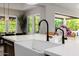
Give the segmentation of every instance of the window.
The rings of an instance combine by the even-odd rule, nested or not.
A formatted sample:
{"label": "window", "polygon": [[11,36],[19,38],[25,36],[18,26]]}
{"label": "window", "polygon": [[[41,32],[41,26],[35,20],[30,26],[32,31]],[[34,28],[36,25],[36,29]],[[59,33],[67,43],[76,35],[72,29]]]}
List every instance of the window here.
{"label": "window", "polygon": [[67,27],[74,31],[77,31],[79,28],[79,19],[73,18],[71,18],[65,21],[67,21]]}
{"label": "window", "polygon": [[4,16],[0,16],[0,33],[5,32],[5,17]]}
{"label": "window", "polygon": [[39,25],[40,15],[39,14],[37,15],[28,16],[28,32],[31,33],[37,33],[39,29],[39,27],[38,29]]}
{"label": "window", "polygon": [[29,16],[28,19],[28,32],[32,32],[32,24],[33,26],[32,21],[32,16]]}
{"label": "window", "polygon": [[74,17],[70,16],[63,15],[59,14],[56,14],[55,17],[55,27],[57,27],[57,28],[61,26],[62,25],[66,26],[67,28],[73,31],[75,31],[79,30],[79,18]]}
{"label": "window", "polygon": [[9,17],[9,32],[15,32],[16,30],[16,17]]}
{"label": "window", "polygon": [[55,18],[55,27],[58,28],[63,24],[63,19],[59,18]]}
{"label": "window", "polygon": [[37,32],[38,32],[39,28],[38,29],[39,25],[39,18],[40,20],[39,14],[38,16],[34,16],[34,31]]}
{"label": "window", "polygon": [[[3,33],[8,31],[12,33],[14,33],[16,30],[16,17],[9,17],[9,20],[7,22],[5,16],[0,16],[0,33]],[[9,29],[8,26],[5,25],[9,25]],[[5,29],[6,29],[6,30],[5,31]]]}

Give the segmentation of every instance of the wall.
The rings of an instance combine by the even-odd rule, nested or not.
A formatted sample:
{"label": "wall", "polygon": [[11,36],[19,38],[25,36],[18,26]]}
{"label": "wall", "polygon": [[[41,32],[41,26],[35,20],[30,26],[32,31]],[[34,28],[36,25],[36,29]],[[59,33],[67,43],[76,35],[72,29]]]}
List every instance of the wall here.
{"label": "wall", "polygon": [[[40,7],[36,7],[27,11],[26,12],[27,17],[28,16],[38,14],[40,14],[40,20],[45,19],[45,7],[43,6],[38,6]],[[41,24],[40,33],[45,33],[46,31],[46,29],[42,29],[42,28],[46,28],[45,22]]]}
{"label": "wall", "polygon": [[[22,11],[21,11],[9,9],[9,15],[12,16],[17,16],[17,17],[24,12]],[[17,20],[17,28],[16,32],[19,33],[17,32],[21,32],[18,22]],[[0,15],[4,15],[4,8],[0,8]],[[5,9],[5,15],[7,18],[8,13],[8,9]],[[7,26],[7,25],[6,24],[6,26]]]}

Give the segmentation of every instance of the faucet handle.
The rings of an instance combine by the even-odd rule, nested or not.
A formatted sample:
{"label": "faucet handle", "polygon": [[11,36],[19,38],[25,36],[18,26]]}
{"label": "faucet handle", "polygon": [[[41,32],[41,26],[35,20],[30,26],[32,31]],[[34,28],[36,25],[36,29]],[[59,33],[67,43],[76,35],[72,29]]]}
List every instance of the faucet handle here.
{"label": "faucet handle", "polygon": [[67,36],[66,38],[63,39],[67,40]]}

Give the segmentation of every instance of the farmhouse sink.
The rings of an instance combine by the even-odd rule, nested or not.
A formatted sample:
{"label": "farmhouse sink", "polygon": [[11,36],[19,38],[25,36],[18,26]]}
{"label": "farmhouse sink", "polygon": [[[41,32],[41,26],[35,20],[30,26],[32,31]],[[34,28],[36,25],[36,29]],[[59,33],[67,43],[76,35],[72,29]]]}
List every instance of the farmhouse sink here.
{"label": "farmhouse sink", "polygon": [[32,45],[32,49],[34,49],[41,52],[42,53],[45,51],[43,50],[49,48],[59,46],[59,44],[53,43],[46,41],[37,40],[33,40]]}
{"label": "farmhouse sink", "polygon": [[60,46],[60,44],[53,43],[45,41],[37,40],[25,40],[27,41],[16,42],[15,45],[15,55],[22,56],[32,56],[36,55],[34,56],[38,55],[36,56],[40,55],[44,55],[44,50],[48,48],[57,47],[55,46]]}

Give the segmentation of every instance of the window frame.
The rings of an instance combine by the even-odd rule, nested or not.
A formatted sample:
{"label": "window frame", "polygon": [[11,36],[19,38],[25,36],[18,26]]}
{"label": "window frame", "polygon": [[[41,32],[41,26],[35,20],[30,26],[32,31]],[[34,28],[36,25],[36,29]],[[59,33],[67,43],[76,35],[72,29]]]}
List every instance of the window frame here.
{"label": "window frame", "polygon": [[[5,22],[5,30],[4,28],[5,32],[0,32],[1,33],[5,33],[6,31],[6,19]],[[5,18],[5,16],[1,15],[2,16]]]}
{"label": "window frame", "polygon": [[[9,21],[8,23],[9,19],[9,18],[10,17],[14,17],[16,18],[16,29],[14,33],[16,34],[17,32],[17,21],[18,23],[17,18],[17,16],[9,15],[10,16],[9,17],[8,17],[8,16],[4,15],[0,15],[1,16],[5,17],[5,32],[1,32],[0,31],[1,35],[5,35],[5,33],[8,33],[9,35]],[[7,17],[8,19],[7,21]],[[7,25],[8,25],[8,26],[7,27]]]}
{"label": "window frame", "polygon": [[[36,33],[34,29],[34,16],[35,16],[39,15],[40,17],[41,20],[41,18],[40,13],[35,13],[37,14],[32,14],[27,16],[27,30],[28,34]],[[32,23],[32,32],[28,32],[28,26],[29,28],[28,23],[28,17],[31,16],[32,16],[33,20],[32,18],[33,25]],[[39,21],[40,21],[40,20],[39,20]]]}
{"label": "window frame", "polygon": [[[16,23],[16,28],[14,33],[16,34],[17,32],[17,26],[18,28],[17,23],[17,16],[8,16],[10,17],[14,17],[16,20],[15,19]],[[9,24],[8,29],[8,33],[12,33],[13,32],[9,32],[10,23],[10,19],[8,18],[9,19],[8,26]]]}
{"label": "window frame", "polygon": [[[59,15],[66,16],[70,18],[65,18],[66,22],[66,27],[67,25],[67,20],[72,19],[79,19],[79,17],[70,16],[57,13],[54,14],[57,15],[55,14]],[[62,19],[59,17],[55,17],[55,19],[58,18]],[[71,30],[74,31],[78,31],[76,30]],[[63,18],[62,18],[63,20],[65,19]],[[64,24],[64,21],[63,22]],[[56,30],[56,27],[55,28]],[[71,29],[71,28],[70,27],[70,29]]]}
{"label": "window frame", "polygon": [[34,21],[34,32],[37,33],[35,26],[36,25],[38,25],[38,30],[39,32],[39,27],[40,15],[36,15],[33,17],[38,16],[39,16],[38,24],[35,24],[35,18]]}

